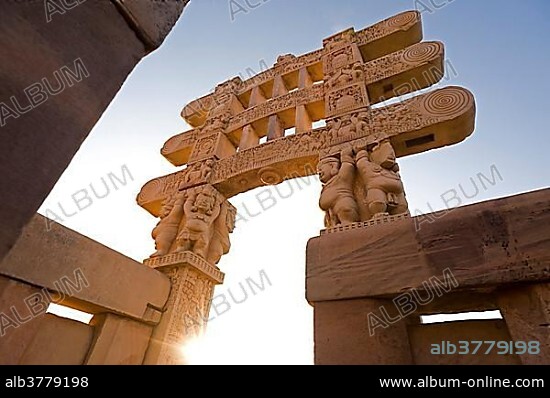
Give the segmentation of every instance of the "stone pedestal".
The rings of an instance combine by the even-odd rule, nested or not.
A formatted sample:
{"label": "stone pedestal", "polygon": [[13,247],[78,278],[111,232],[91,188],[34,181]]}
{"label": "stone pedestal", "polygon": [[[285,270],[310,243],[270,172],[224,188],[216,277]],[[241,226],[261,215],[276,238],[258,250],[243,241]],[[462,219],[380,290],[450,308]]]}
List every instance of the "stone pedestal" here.
{"label": "stone pedestal", "polygon": [[223,282],[224,274],[216,267],[191,252],[182,252],[145,260],[145,264],[161,272],[170,278],[172,287],[168,301],[160,323],[153,332],[151,343],[145,357],[144,364],[185,364],[186,360],[183,354],[183,346],[186,341],[201,334],[206,326],[211,302],[215,285]]}
{"label": "stone pedestal", "polygon": [[[376,220],[328,229],[308,242],[306,274],[306,295],[315,312],[315,364],[550,364],[550,261],[550,189],[533,192],[412,218],[407,216],[383,217]],[[524,342],[538,348],[526,353],[516,349],[511,353],[498,355],[496,351],[465,355],[455,353],[435,354],[431,351],[432,345],[443,341],[458,345],[458,341],[489,341]],[[503,319],[458,321],[450,323],[422,324],[420,315],[441,314],[499,309]]]}

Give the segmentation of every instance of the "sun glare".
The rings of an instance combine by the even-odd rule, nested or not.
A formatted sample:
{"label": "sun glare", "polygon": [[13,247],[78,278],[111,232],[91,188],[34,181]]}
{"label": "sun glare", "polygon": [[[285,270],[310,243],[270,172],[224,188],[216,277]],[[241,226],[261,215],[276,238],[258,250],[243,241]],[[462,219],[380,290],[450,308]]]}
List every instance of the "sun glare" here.
{"label": "sun glare", "polygon": [[187,364],[194,365],[200,365],[219,364],[219,357],[220,353],[215,349],[214,345],[208,343],[206,336],[203,335],[198,337],[193,338],[188,341],[180,348]]}

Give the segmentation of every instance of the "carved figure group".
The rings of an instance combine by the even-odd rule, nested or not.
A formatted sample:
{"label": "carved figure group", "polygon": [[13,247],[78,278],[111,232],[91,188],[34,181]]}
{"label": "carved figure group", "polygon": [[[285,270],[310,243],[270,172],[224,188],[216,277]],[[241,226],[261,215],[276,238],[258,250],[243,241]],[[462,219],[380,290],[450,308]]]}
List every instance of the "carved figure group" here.
{"label": "carved figure group", "polygon": [[[368,147],[363,146],[353,147],[349,146],[342,150],[339,157],[331,156],[321,159],[318,165],[319,176],[323,186],[319,203],[321,209],[325,211],[325,227],[332,227],[362,221],[359,209],[363,204],[368,211],[368,218],[405,213],[409,210],[393,147],[387,138]],[[362,189],[357,189],[357,184],[362,184]]]}
{"label": "carved figure group", "polygon": [[215,265],[219,261],[221,256],[229,251],[229,233],[233,231],[235,219],[235,209],[212,187],[208,185],[202,185],[178,193],[173,200],[168,200],[163,204],[161,219],[153,230],[152,236],[155,241],[156,251],[151,257],[162,256],[174,252],[190,251]]}
{"label": "carved figure group", "polygon": [[352,135],[360,135],[364,136],[368,135],[371,129],[370,127],[369,120],[370,120],[368,111],[361,111],[359,112],[355,112],[349,115],[334,118],[328,121],[327,124],[332,139],[335,140],[340,137],[344,137]]}

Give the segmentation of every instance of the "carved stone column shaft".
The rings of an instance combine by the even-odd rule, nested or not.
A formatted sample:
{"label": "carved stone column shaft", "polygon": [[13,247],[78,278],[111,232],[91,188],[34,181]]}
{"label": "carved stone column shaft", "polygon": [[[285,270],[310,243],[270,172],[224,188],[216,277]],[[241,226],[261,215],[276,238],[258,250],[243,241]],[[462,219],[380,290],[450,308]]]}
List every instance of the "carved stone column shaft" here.
{"label": "carved stone column shaft", "polygon": [[205,328],[215,285],[223,282],[224,274],[216,267],[190,252],[183,252],[163,257],[146,260],[145,264],[155,268],[169,277],[172,285],[171,292],[163,315],[160,324],[156,327],[152,337],[152,341],[145,357],[144,364],[163,364],[168,365],[183,364],[187,362],[183,350],[186,341],[201,335]]}

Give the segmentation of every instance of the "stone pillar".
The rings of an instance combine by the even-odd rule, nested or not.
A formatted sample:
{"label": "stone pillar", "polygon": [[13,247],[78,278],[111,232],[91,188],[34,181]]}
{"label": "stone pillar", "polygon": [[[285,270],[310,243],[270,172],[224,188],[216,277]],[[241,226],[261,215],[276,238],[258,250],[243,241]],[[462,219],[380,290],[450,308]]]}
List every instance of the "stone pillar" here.
{"label": "stone pillar", "polygon": [[157,251],[143,263],[160,271],[170,279],[171,291],[159,324],[154,329],[151,343],[145,357],[144,364],[177,364],[186,362],[182,350],[185,342],[203,333],[207,320],[215,284],[222,284],[224,275],[216,265],[222,256],[230,250],[229,234],[234,230],[236,210],[219,191],[209,184],[205,184],[178,191],[175,197],[164,200],[161,219],[152,233]]}
{"label": "stone pillar", "polygon": [[248,107],[250,108],[255,106],[264,102],[266,102],[266,99],[262,90],[259,86],[257,86],[252,89],[251,93]]}
{"label": "stone pillar", "polygon": [[239,150],[244,150],[258,145],[259,143],[259,138],[251,124],[244,126],[239,145]]}
{"label": "stone pillar", "polygon": [[298,88],[302,89],[303,88],[307,88],[313,86],[313,81],[307,69],[307,67],[304,67],[299,70],[298,84]]}
{"label": "stone pillar", "polygon": [[296,133],[302,133],[312,129],[312,121],[310,116],[305,105],[298,105],[296,109],[296,122],[295,120],[296,128]]}
{"label": "stone pillar", "polygon": [[514,341],[535,342],[539,343],[540,352],[537,354],[527,353],[520,355],[523,364],[537,365],[550,364],[550,283],[539,283],[541,284],[525,285],[502,290],[498,294],[498,304],[511,336]]}
{"label": "stone pillar", "polygon": [[269,117],[268,124],[267,140],[270,141],[279,138],[284,137],[284,127],[283,123],[278,116],[279,115],[273,115]]}
{"label": "stone pillar", "polygon": [[158,270],[169,277],[172,285],[172,289],[167,304],[167,310],[163,315],[161,321],[154,331],[150,345],[143,364],[163,364],[167,365],[180,364],[185,364],[186,360],[183,353],[183,347],[186,341],[201,334],[204,330],[208,319],[210,306],[215,285],[223,282],[224,274],[214,265],[210,264],[203,259],[191,252],[182,252],[155,259],[146,260],[145,264]]}
{"label": "stone pillar", "polygon": [[[306,105],[298,105],[296,109],[296,133],[302,133],[312,129],[312,120],[307,110]],[[304,67],[299,70],[298,81],[298,88],[301,89],[308,88],[313,86],[313,81],[306,67]]]}
{"label": "stone pillar", "polygon": [[278,75],[274,77],[273,89],[272,98],[275,98],[284,95],[288,93],[288,90],[282,76]]}
{"label": "stone pillar", "polygon": [[111,313],[102,313],[104,314],[95,315],[90,324],[96,329],[95,333],[94,340],[90,348],[86,359],[84,363],[88,365],[139,365],[143,363],[144,357],[149,344],[152,333],[153,326]]}

